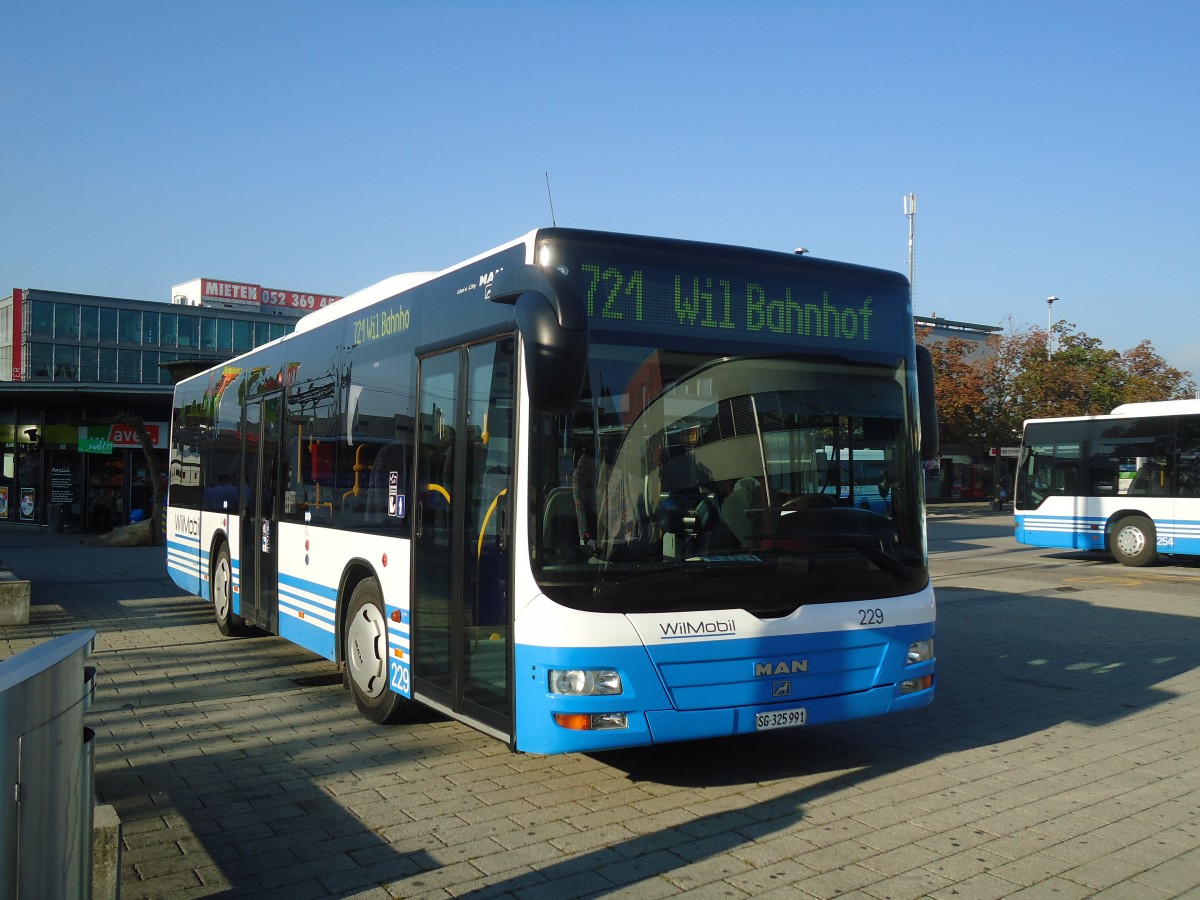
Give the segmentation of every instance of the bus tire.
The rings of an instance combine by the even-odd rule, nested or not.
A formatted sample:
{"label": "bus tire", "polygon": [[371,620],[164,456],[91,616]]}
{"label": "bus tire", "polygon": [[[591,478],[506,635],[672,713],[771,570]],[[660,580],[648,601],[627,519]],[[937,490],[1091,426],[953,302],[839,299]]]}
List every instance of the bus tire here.
{"label": "bus tire", "polygon": [[360,713],[376,724],[394,724],[410,717],[414,702],[391,690],[389,685],[387,627],[379,584],[375,578],[369,577],[359,582],[352,592],[344,632],[344,678]]}
{"label": "bus tire", "polygon": [[1118,561],[1127,566],[1140,567],[1152,564],[1157,558],[1156,531],[1152,521],[1145,517],[1136,515],[1126,517],[1118,521],[1110,533],[1109,544],[1110,552]]}
{"label": "bus tire", "polygon": [[216,625],[221,634],[227,636],[243,635],[249,631],[245,619],[233,612],[232,568],[228,544],[221,542],[213,558],[212,569],[210,575],[210,591],[213,602]]}

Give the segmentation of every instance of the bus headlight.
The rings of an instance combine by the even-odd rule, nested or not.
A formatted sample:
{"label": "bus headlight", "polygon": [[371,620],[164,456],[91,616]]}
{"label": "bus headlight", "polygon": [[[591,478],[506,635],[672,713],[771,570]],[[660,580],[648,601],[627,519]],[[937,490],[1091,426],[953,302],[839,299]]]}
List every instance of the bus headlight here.
{"label": "bus headlight", "polygon": [[906,658],[906,664],[913,664],[930,660],[934,658],[934,640],[932,638],[914,642],[909,646]]}
{"label": "bus headlight", "polygon": [[572,696],[617,695],[623,692],[621,677],[617,671],[609,669],[583,670],[549,670],[548,675],[549,689],[551,693]]}

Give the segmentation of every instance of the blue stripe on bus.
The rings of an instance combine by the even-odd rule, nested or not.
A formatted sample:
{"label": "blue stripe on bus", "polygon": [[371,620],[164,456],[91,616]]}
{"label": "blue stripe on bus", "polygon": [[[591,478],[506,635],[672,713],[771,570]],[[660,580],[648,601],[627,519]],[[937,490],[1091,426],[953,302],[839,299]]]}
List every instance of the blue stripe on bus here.
{"label": "blue stripe on bus", "polygon": [[[1015,539],[1026,545],[1054,548],[1088,550],[1107,550],[1107,516],[1061,516],[1028,513],[1015,515]],[[1158,552],[1194,555],[1200,555],[1200,520],[1180,520],[1166,522],[1154,520]]]}
{"label": "blue stripe on bus", "polygon": [[[699,739],[754,732],[756,713],[803,708],[810,725],[918,708],[933,701],[933,688],[901,695],[899,681],[933,675],[935,661],[905,665],[909,644],[933,636],[933,623],[886,629],[868,629],[742,640],[730,638],[672,644],[665,656],[661,645],[654,650],[663,667],[654,665],[645,647],[563,648],[517,645],[515,651],[516,672],[534,675],[516,679],[517,750],[537,753],[582,752],[671,741]],[[621,673],[623,694],[613,696],[569,697],[547,693],[547,670],[615,668]],[[626,713],[629,728],[591,731],[568,730],[555,724],[553,713]]]}
{"label": "blue stripe on bus", "polygon": [[411,667],[412,663],[411,642],[411,610],[386,603],[384,612],[387,617],[389,670],[389,683],[392,690],[408,698],[412,697],[412,686]]}
{"label": "blue stripe on bus", "polygon": [[280,573],[278,580],[279,635],[327,659],[333,660],[336,656],[336,612],[337,588],[286,573]]}
{"label": "blue stripe on bus", "polygon": [[201,549],[198,537],[176,534],[167,540],[167,566],[170,577],[180,588],[208,600],[207,581],[209,553]]}
{"label": "blue stripe on bus", "polygon": [[334,660],[336,655],[336,636],[333,629],[333,625],[322,617],[314,616],[310,613],[284,601],[281,595],[279,605],[279,636],[288,640],[329,660]]}
{"label": "blue stripe on bus", "polygon": [[1105,517],[1062,516],[1020,514],[1015,517],[1015,537],[1018,542],[1034,546],[1087,550],[1102,550],[1106,548]]}
{"label": "blue stripe on bus", "polygon": [[1156,522],[1157,542],[1157,548],[1160,553],[1172,553],[1190,555],[1200,555],[1200,521],[1190,520],[1177,520],[1169,525],[1160,525]]}
{"label": "blue stripe on bus", "polygon": [[295,589],[317,595],[328,602],[331,607],[336,603],[337,593],[337,586],[330,586],[282,572],[279,576],[279,585],[281,591],[286,587]]}
{"label": "blue stripe on bus", "polygon": [[385,606],[385,614],[388,620],[388,627],[389,645],[402,650],[407,653],[409,648],[409,643],[411,639],[411,611],[390,604]]}

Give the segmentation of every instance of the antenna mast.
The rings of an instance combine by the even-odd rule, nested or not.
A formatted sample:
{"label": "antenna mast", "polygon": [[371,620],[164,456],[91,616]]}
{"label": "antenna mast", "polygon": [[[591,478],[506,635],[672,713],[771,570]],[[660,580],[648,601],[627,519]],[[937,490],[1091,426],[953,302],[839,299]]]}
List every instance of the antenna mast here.
{"label": "antenna mast", "polygon": [[915,232],[916,194],[911,192],[903,197],[904,214],[909,220],[908,242],[908,274],[910,285],[910,296],[915,295]]}
{"label": "antenna mast", "polygon": [[545,171],[545,177],[550,208],[553,227],[557,227],[553,204],[552,196],[548,171]]}

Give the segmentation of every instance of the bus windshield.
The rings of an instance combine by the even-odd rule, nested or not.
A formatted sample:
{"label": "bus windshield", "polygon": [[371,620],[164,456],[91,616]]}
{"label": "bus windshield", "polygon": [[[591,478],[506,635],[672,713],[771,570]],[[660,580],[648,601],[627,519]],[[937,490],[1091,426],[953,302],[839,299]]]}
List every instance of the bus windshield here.
{"label": "bus windshield", "polygon": [[535,575],[548,597],[577,608],[634,613],[741,607],[762,617],[786,616],[805,603],[880,598],[920,590],[927,582],[918,456],[905,397],[906,368],[795,355],[727,356],[596,342],[591,349],[589,379],[579,404],[569,415],[541,416],[535,439],[533,486],[532,541]]}

